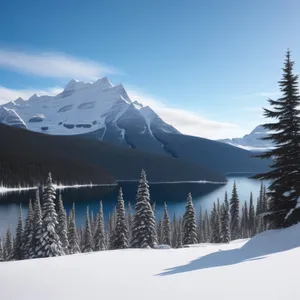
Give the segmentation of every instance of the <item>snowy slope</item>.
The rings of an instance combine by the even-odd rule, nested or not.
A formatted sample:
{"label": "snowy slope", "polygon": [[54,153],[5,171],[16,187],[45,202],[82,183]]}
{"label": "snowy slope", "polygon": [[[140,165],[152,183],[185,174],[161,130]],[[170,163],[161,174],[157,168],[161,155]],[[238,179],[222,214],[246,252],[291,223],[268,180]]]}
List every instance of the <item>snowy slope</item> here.
{"label": "snowy slope", "polygon": [[[124,87],[120,84],[115,86],[105,77],[92,83],[86,83],[74,80],[70,81],[61,93],[55,96],[39,96],[35,94],[26,101],[21,98],[0,107],[0,121],[9,125],[22,124],[30,130],[55,135],[74,135],[83,134],[89,137],[107,142],[162,154],[166,154],[161,144],[152,133],[152,129],[164,132],[180,134],[173,126],[165,123],[150,107],[145,107],[136,101],[132,101],[129,97]],[[1,111],[3,111],[3,121],[1,121]],[[6,122],[7,118],[10,118],[11,122]]]}
{"label": "snowy slope", "polygon": [[[108,79],[105,77],[92,83],[86,83],[74,80],[74,79],[69,82],[61,93],[55,96],[39,96],[35,94],[26,101],[20,98],[12,102],[10,102],[2,106],[17,113],[27,126],[29,130],[59,135],[67,135],[80,134],[94,131],[106,127],[106,123],[111,123],[115,124],[118,120],[126,111],[129,107],[133,107],[137,111],[141,109],[142,105],[135,101],[131,101],[123,85],[112,85]],[[153,110],[150,109],[155,117],[158,117]],[[108,120],[107,116],[115,116]],[[178,133],[174,127],[172,131]]]}
{"label": "snowy slope", "polygon": [[259,125],[249,134],[248,134],[241,138],[226,139],[218,140],[221,142],[227,143],[227,144],[247,150],[252,151],[264,151],[273,147],[273,145],[271,141],[267,141],[260,139],[266,136],[268,132],[267,131],[263,126]]}
{"label": "snowy slope", "polygon": [[287,229],[265,232],[248,241],[235,241],[228,245],[216,244],[200,244],[190,248],[161,250],[118,250],[45,259],[39,259],[15,262],[0,263],[0,287],[1,299],[20,300],[42,300],[123,299],[142,300],[165,299],[181,300],[186,299],[237,300],[270,299],[274,300],[291,299],[299,299],[298,276],[300,265],[300,224]]}

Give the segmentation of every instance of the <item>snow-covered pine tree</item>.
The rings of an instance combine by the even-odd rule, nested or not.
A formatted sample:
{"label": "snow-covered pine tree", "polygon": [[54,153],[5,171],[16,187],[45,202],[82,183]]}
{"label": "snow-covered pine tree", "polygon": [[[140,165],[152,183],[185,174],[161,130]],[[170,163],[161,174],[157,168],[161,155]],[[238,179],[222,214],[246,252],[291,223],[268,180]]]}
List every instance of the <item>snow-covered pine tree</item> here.
{"label": "snow-covered pine tree", "polygon": [[183,236],[183,228],[182,224],[183,222],[181,216],[178,221],[177,228],[178,235],[177,236],[177,243],[176,248],[182,248],[183,246],[183,240],[182,242]]}
{"label": "snow-covered pine tree", "polygon": [[[211,242],[214,243],[220,243],[221,241],[221,234],[220,223],[217,206],[216,205],[214,201],[212,213],[213,225],[214,226],[212,232]],[[219,210],[220,212],[220,209]]]}
{"label": "snow-covered pine tree", "polygon": [[[229,243],[230,239],[230,228],[229,211],[228,202],[227,200],[227,204],[224,202],[222,210],[221,221],[221,242],[224,243]],[[226,198],[225,199],[226,201]]]}
{"label": "snow-covered pine tree", "polygon": [[247,202],[245,200],[244,207],[244,238],[249,238],[249,215]]}
{"label": "snow-covered pine tree", "polygon": [[270,133],[263,139],[273,141],[275,146],[274,148],[257,156],[263,159],[268,159],[272,158],[273,163],[271,166],[271,170],[265,173],[254,176],[255,179],[271,181],[268,194],[269,200],[269,208],[266,217],[269,221],[269,227],[274,229],[287,227],[297,223],[300,221],[300,147],[300,109],[299,111],[300,101],[298,76],[294,72],[294,63],[291,59],[291,53],[287,49],[286,57],[283,69],[283,76],[279,83],[280,89],[282,93],[282,97],[276,100],[269,99],[268,102],[274,109],[264,109],[264,117],[277,120],[277,122],[268,123],[263,125]]}
{"label": "snow-covered pine tree", "polygon": [[126,212],[126,217],[128,232],[128,240],[130,244],[131,238],[131,234],[133,219],[133,213],[132,209],[131,204],[132,203],[128,202],[128,208]]}
{"label": "snow-covered pine tree", "polygon": [[33,215],[32,202],[30,198],[29,200],[27,216],[25,220],[24,232],[23,241],[23,247],[24,259],[28,259],[32,257],[29,256],[32,251],[32,247],[33,227]]}
{"label": "snow-covered pine tree", "polygon": [[68,254],[69,249],[68,251],[69,245],[68,238],[67,233],[68,235],[67,226],[67,218],[66,211],[65,211],[62,199],[62,196],[60,192],[58,199],[58,207],[57,211],[58,217],[58,223],[56,227],[56,230],[62,245],[63,250],[65,254]]}
{"label": "snow-covered pine tree", "polygon": [[0,262],[4,261],[4,253],[3,244],[1,238],[0,239]]}
{"label": "snow-covered pine tree", "polygon": [[210,229],[208,213],[207,208],[205,211],[203,223],[203,227],[204,243],[209,242],[210,238]]}
{"label": "snow-covered pine tree", "polygon": [[5,260],[8,261],[13,259],[13,243],[11,231],[10,225],[9,225],[6,233],[5,242],[5,248],[4,246],[5,252]]}
{"label": "snow-covered pine tree", "polygon": [[176,248],[177,244],[177,220],[175,212],[173,216],[172,224],[171,229],[172,227],[172,235],[171,244],[172,248]]}
{"label": "snow-covered pine tree", "polygon": [[36,192],[36,196],[34,201],[33,216],[33,220],[32,224],[33,228],[32,241],[32,245],[31,245],[28,258],[37,258],[42,256],[39,256],[38,250],[41,246],[41,241],[40,237],[42,233],[42,213],[40,204],[39,187]]}
{"label": "snow-covered pine tree", "polygon": [[204,239],[203,224],[203,220],[204,222],[203,217],[202,209],[200,206],[199,217],[197,224],[197,239],[199,243],[203,243],[205,242]]}
{"label": "snow-covered pine tree", "polygon": [[83,245],[82,252],[92,252],[93,250],[93,242],[91,230],[90,220],[89,211],[89,207],[87,206],[86,216],[85,220],[85,224],[83,240]]}
{"label": "snow-covered pine tree", "polygon": [[196,244],[197,242],[197,231],[195,214],[195,210],[193,206],[192,197],[191,193],[189,193],[187,198],[186,209],[183,218],[183,234],[182,241],[183,245],[192,244]]}
{"label": "snow-covered pine tree", "polygon": [[42,197],[43,197],[43,204],[42,231],[40,237],[39,235],[40,240],[40,244],[37,249],[37,253],[38,257],[51,257],[64,255],[64,253],[61,242],[58,235],[56,231],[56,227],[58,223],[57,220],[57,214],[55,208],[55,203],[56,193],[55,188],[52,182],[51,172],[50,171],[46,180]]}
{"label": "snow-covered pine tree", "polygon": [[115,249],[124,249],[129,247],[128,236],[128,231],[125,212],[125,208],[122,190],[120,187],[117,203],[117,215],[115,229],[114,228],[113,247]]}
{"label": "snow-covered pine tree", "polygon": [[165,201],[164,206],[164,211],[163,228],[163,233],[162,244],[168,245],[171,246],[171,227],[170,220],[167,208],[167,205]]}
{"label": "snow-covered pine tree", "polygon": [[113,244],[114,234],[115,224],[116,216],[115,218],[116,212],[116,208],[114,208],[113,212],[108,215],[108,224],[107,233],[108,249],[114,249]]}
{"label": "snow-covered pine tree", "polygon": [[255,234],[255,214],[253,202],[253,195],[251,191],[250,195],[249,212],[249,233],[250,237],[253,237]]}
{"label": "snow-covered pine tree", "polygon": [[239,200],[236,185],[236,183],[234,182],[231,199],[230,200],[230,213],[231,219],[230,217],[231,223],[230,222],[231,235],[231,239],[234,240],[240,238],[239,229],[240,224],[239,209]]}
{"label": "snow-covered pine tree", "polygon": [[15,243],[14,258],[16,260],[22,260],[24,257],[24,233],[23,222],[22,211],[22,207],[20,204],[20,209],[17,227],[16,229],[16,233],[15,237],[16,237]]}
{"label": "snow-covered pine tree", "polygon": [[142,170],[136,198],[135,212],[133,220],[132,233],[132,239],[131,244],[133,248],[142,248],[149,247],[153,248],[157,243],[157,237],[155,217],[152,208],[150,204],[150,195],[148,183],[146,178],[146,174],[144,170]]}
{"label": "snow-covered pine tree", "polygon": [[73,206],[69,216],[68,236],[69,246],[69,254],[76,254],[81,252],[80,250],[78,237],[77,232],[76,224],[75,219],[75,203],[73,203]]}
{"label": "snow-covered pine tree", "polygon": [[100,201],[100,206],[99,211],[97,215],[97,226],[94,238],[95,244],[94,250],[97,251],[102,251],[107,249],[106,243],[106,239],[104,225],[104,221],[103,208],[102,201]]}
{"label": "snow-covered pine tree", "polygon": [[245,210],[244,205],[243,203],[242,207],[241,211],[242,210],[240,221],[240,227],[239,234],[241,238],[245,238]]}

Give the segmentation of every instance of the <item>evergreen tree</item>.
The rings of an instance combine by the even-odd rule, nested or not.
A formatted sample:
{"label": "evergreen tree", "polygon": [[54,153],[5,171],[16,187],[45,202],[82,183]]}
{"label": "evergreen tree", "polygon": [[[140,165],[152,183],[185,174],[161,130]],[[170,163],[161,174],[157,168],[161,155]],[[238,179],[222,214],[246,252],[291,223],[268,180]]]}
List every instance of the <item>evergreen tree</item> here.
{"label": "evergreen tree", "polygon": [[4,261],[4,251],[2,241],[0,237],[0,262]]}
{"label": "evergreen tree", "polygon": [[129,247],[128,238],[128,231],[126,219],[125,214],[125,207],[123,197],[122,189],[120,187],[119,194],[117,204],[117,214],[116,223],[114,231],[113,246],[114,249],[122,249],[127,248]]}
{"label": "evergreen tree", "polygon": [[250,237],[254,236],[255,234],[255,214],[253,202],[253,196],[251,191],[250,196],[249,213],[249,231]]}
{"label": "evergreen tree", "polygon": [[170,220],[167,208],[167,205],[165,201],[164,206],[164,211],[163,228],[163,233],[162,244],[169,245],[171,246],[171,227]]}
{"label": "evergreen tree", "polygon": [[68,233],[67,228],[67,216],[64,207],[61,194],[59,194],[58,205],[58,222],[56,230],[62,245],[63,250],[65,254],[68,254],[68,251],[69,245],[67,233]]}
{"label": "evergreen tree", "polygon": [[224,243],[229,243],[230,239],[230,225],[229,212],[228,201],[225,196],[225,201],[227,201],[227,205],[226,202],[224,202],[222,210],[221,221],[221,242]]}
{"label": "evergreen tree", "polygon": [[128,233],[128,240],[130,243],[131,239],[131,234],[133,219],[133,213],[132,209],[131,204],[132,203],[128,202],[128,208],[126,214],[127,223]]}
{"label": "evergreen tree", "polygon": [[231,236],[232,240],[238,239],[240,237],[239,232],[239,208],[239,200],[237,192],[236,183],[234,182],[232,193],[232,196],[230,200],[230,206],[231,224],[230,222]]}
{"label": "evergreen tree", "polygon": [[136,200],[135,211],[133,222],[132,233],[132,240],[131,245],[135,248],[141,248],[149,247],[153,248],[157,243],[157,237],[155,217],[152,208],[150,204],[150,196],[148,183],[146,178],[146,174],[144,170],[142,170],[141,176],[137,192]]}
{"label": "evergreen tree", "polygon": [[182,248],[183,246],[183,229],[182,231],[183,227],[182,229],[183,226],[181,217],[180,217],[178,222],[177,229],[178,234],[177,239],[177,244],[176,248]]}
{"label": "evergreen tree", "polygon": [[265,159],[273,158],[273,164],[270,166],[271,170],[265,173],[254,176],[255,179],[266,180],[271,180],[268,193],[269,201],[269,208],[266,217],[269,221],[270,228],[282,228],[290,226],[300,221],[300,158],[300,112],[299,108],[300,104],[300,100],[298,84],[298,75],[294,74],[293,69],[294,63],[291,58],[289,49],[286,54],[286,58],[283,69],[283,78],[278,82],[283,96],[277,100],[268,100],[269,104],[275,109],[264,109],[264,117],[277,120],[277,122],[268,123],[263,125],[265,129],[271,132],[268,136],[262,139],[273,141],[275,145],[274,149],[256,156]]}
{"label": "evergreen tree", "polygon": [[99,211],[97,217],[97,226],[94,238],[95,242],[95,251],[100,251],[105,250],[107,249],[106,242],[105,232],[104,225],[104,219],[103,210],[102,201],[100,201],[100,206]]}
{"label": "evergreen tree", "polygon": [[8,261],[13,259],[13,242],[12,237],[11,230],[10,226],[9,226],[6,233],[5,244],[5,260]]}
{"label": "evergreen tree", "polygon": [[38,254],[38,250],[41,246],[41,241],[40,237],[42,233],[42,213],[40,204],[39,187],[36,192],[36,195],[34,203],[33,218],[33,224],[32,245],[31,245],[28,258],[34,258],[41,257],[39,253]]}
{"label": "evergreen tree", "polygon": [[172,239],[171,244],[173,248],[176,248],[177,244],[177,234],[178,236],[177,227],[177,221],[178,223],[175,212],[173,216],[172,227],[171,225],[172,231]]}
{"label": "evergreen tree", "polygon": [[43,205],[42,232],[40,236],[40,244],[37,250],[38,257],[49,257],[65,255],[64,254],[61,243],[56,231],[56,227],[58,223],[57,220],[57,214],[55,208],[55,200],[56,196],[55,187],[53,186],[52,179],[50,171],[47,178],[45,184],[43,194]]}
{"label": "evergreen tree", "polygon": [[196,244],[197,242],[197,231],[195,215],[195,211],[193,205],[191,192],[190,194],[189,192],[186,205],[186,209],[183,218],[183,234],[182,241],[184,245],[189,244]]}
{"label": "evergreen tree", "polygon": [[70,215],[69,220],[68,232],[69,250],[69,254],[76,254],[81,252],[80,250],[78,236],[76,227],[75,216],[75,203],[73,203],[73,206]]}
{"label": "evergreen tree", "polygon": [[31,258],[32,248],[33,240],[32,242],[33,234],[33,215],[32,202],[30,198],[29,202],[27,216],[25,220],[24,234],[23,241],[23,245],[24,259],[28,259]]}
{"label": "evergreen tree", "polygon": [[92,237],[90,221],[89,212],[89,207],[87,207],[86,215],[85,226],[83,240],[83,247],[82,252],[92,252],[93,250],[93,241]]}
{"label": "evergreen tree", "polygon": [[207,209],[206,209],[204,217],[203,226],[204,241],[205,243],[209,242],[210,238],[210,227],[208,213]]}
{"label": "evergreen tree", "polygon": [[[216,205],[214,201],[212,213],[213,224],[213,228],[211,240],[212,243],[220,243],[221,241],[221,234],[220,223],[217,206]],[[219,210],[220,212],[220,209]]]}
{"label": "evergreen tree", "polygon": [[116,218],[115,217],[116,211],[116,207],[110,215],[109,213],[108,220],[108,238],[107,236],[108,244],[108,248],[110,249],[114,249],[113,244],[114,235],[115,223]]}
{"label": "evergreen tree", "polygon": [[204,238],[203,225],[204,220],[203,219],[202,208],[200,207],[199,219],[197,225],[197,239],[199,243],[203,243],[205,242]]}
{"label": "evergreen tree", "polygon": [[249,215],[247,202],[245,200],[244,209],[244,238],[249,238]]}
{"label": "evergreen tree", "polygon": [[16,237],[15,244],[14,259],[17,260],[22,260],[24,257],[23,246],[24,239],[23,241],[24,235],[23,222],[22,211],[22,207],[20,204],[20,209],[18,222],[16,230]]}

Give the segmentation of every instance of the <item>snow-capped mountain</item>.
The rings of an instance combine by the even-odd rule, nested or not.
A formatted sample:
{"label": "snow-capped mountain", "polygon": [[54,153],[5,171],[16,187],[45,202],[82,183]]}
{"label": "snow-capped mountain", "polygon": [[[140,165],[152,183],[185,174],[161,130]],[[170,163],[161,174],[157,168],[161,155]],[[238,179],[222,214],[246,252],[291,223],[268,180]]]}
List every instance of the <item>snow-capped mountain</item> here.
{"label": "snow-capped mountain", "polygon": [[226,139],[220,140],[218,141],[223,142],[229,144],[233,146],[245,149],[251,151],[264,151],[273,147],[273,143],[270,141],[262,140],[263,137],[267,136],[268,132],[263,126],[259,125],[249,134],[248,134],[241,138]]}
{"label": "snow-capped mountain", "polygon": [[130,99],[124,87],[120,84],[115,86],[105,77],[92,83],[88,83],[72,80],[68,83],[62,92],[55,96],[39,96],[35,94],[27,100],[19,98],[0,107],[0,122],[10,125],[27,128],[32,131],[41,132],[56,135],[71,135],[86,134],[91,137],[104,141],[117,144],[126,145],[132,148],[137,148],[159,153],[164,152],[161,144],[154,136],[153,132],[160,131],[179,134],[179,132],[172,126],[166,123],[150,108]]}

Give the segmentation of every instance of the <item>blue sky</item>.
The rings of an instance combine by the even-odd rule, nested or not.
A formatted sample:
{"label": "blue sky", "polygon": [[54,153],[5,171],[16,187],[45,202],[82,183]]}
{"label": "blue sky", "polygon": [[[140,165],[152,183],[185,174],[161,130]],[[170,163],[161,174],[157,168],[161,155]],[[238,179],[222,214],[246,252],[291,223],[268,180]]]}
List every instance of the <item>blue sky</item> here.
{"label": "blue sky", "polygon": [[264,106],[268,97],[277,97],[277,82],[280,78],[285,51],[289,47],[296,62],[296,71],[300,70],[300,19],[299,14],[300,4],[299,0],[254,0],[250,1],[216,0],[212,1],[190,0],[185,1],[169,0],[59,1],[19,1],[3,2],[0,12],[0,102],[11,100],[17,95],[25,97],[35,91],[42,93],[55,93],[72,78],[88,81],[103,76],[108,76],[113,83],[123,83],[131,97],[151,106],[166,120],[185,133],[213,138],[233,137],[245,134],[263,121],[260,107]]}

